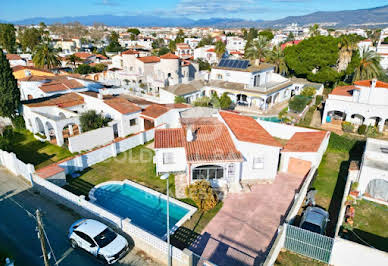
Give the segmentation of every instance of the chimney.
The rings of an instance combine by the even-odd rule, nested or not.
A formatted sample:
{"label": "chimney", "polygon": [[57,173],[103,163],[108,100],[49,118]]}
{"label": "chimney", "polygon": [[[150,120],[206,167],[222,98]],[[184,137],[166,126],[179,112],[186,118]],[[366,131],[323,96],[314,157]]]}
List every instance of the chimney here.
{"label": "chimney", "polygon": [[371,88],[375,88],[376,87],[377,79],[372,79],[371,84]]}
{"label": "chimney", "polygon": [[188,126],[186,136],[186,141],[188,142],[192,142],[194,140],[194,136],[192,131],[191,126]]}

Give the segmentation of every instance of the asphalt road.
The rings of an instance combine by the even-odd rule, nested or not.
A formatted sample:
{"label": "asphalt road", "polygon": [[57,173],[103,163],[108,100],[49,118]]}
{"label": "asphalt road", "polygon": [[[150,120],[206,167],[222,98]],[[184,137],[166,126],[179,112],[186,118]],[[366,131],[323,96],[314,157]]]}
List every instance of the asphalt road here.
{"label": "asphalt road", "polygon": [[[15,265],[43,265],[43,260],[40,246],[40,242],[37,236],[35,219],[27,213],[35,214],[36,209],[39,208],[43,216],[43,221],[47,235],[55,256],[60,265],[78,266],[102,265],[98,260],[81,250],[73,250],[70,246],[67,240],[67,231],[69,227],[73,222],[81,217],[76,213],[70,209],[34,191],[19,177],[14,176],[4,169],[0,167],[0,248],[6,248],[15,260]],[[119,262],[118,265],[151,265],[150,261],[143,258],[131,251],[128,255]],[[54,256],[50,257],[51,266],[55,264]]]}

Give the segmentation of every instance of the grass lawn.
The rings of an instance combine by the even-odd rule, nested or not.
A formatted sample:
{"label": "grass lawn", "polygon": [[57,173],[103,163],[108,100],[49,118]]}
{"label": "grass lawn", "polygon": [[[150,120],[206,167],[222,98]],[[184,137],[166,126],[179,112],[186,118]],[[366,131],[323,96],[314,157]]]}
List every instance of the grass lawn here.
{"label": "grass lawn", "polygon": [[278,257],[274,265],[289,266],[296,266],[294,265],[303,266],[319,266],[328,265],[323,263],[297,254],[289,251],[282,251],[284,252],[280,252]]}
{"label": "grass lawn", "polygon": [[35,139],[33,134],[26,130],[16,130],[12,139],[10,151],[14,152],[19,159],[26,163],[30,163],[34,165],[36,169],[38,169],[51,164],[59,161],[68,157],[72,156],[72,154],[69,150],[52,144],[48,142],[40,142],[39,140]]}
{"label": "grass lawn", "polygon": [[383,205],[378,204],[370,201],[365,200],[361,200],[356,202],[358,203],[353,205],[355,209],[355,214],[353,227],[352,232],[342,232],[343,237],[345,238],[361,244],[366,245],[372,246],[383,251],[388,252],[388,232],[387,228],[388,224],[388,207]]}
{"label": "grass lawn", "polygon": [[317,108],[317,107],[318,106],[314,105],[310,107],[305,116],[298,124],[298,126],[307,127],[309,127],[311,123],[313,116],[314,113]]}
{"label": "grass lawn", "polygon": [[327,233],[329,236],[333,236],[339,212],[349,166],[351,160],[361,160],[362,154],[366,142],[346,136],[341,136],[331,133],[330,141],[327,150],[324,155],[321,163],[318,169],[318,174],[314,179],[312,185],[317,191],[316,198],[316,204],[328,210],[330,215],[330,221],[327,228]]}
{"label": "grass lawn", "polygon": [[[156,170],[153,161],[154,151],[142,145],[119,154],[116,158],[112,158],[92,166],[82,172],[80,177],[69,181],[69,184],[64,188],[78,195],[88,195],[89,191],[96,185],[100,183],[113,180],[120,181],[127,179],[143,185],[162,193],[166,193],[166,181],[160,179],[156,174]],[[216,207],[208,212],[204,213],[197,211],[190,220],[189,220],[176,232],[171,241],[178,247],[184,248],[188,246],[194,238],[198,236],[203,229],[222,207],[222,202],[219,202]],[[172,174],[169,179],[169,185],[170,195],[175,197],[175,184],[174,177]],[[182,199],[180,200],[196,207],[195,203],[190,199]]]}

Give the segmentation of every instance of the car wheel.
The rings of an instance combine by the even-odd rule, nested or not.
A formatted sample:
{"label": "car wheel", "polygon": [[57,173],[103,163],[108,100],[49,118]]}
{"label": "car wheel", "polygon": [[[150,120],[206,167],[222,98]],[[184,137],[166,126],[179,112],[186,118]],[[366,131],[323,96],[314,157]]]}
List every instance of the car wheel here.
{"label": "car wheel", "polygon": [[105,257],[101,255],[98,255],[97,258],[99,260],[105,265],[109,264]]}
{"label": "car wheel", "polygon": [[78,245],[76,241],[72,239],[70,240],[71,244],[71,247],[74,249],[78,248]]}

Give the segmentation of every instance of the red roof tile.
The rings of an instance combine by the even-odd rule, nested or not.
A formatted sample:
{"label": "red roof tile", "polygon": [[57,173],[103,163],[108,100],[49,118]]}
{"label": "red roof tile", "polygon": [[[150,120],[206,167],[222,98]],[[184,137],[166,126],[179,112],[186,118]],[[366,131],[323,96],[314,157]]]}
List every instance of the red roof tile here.
{"label": "red roof tile", "polygon": [[164,114],[169,111],[169,108],[166,107],[158,104],[152,104],[145,108],[143,112],[141,114],[145,116],[151,117],[152,118],[156,118]]}
{"label": "red roof tile", "polygon": [[53,164],[46,167],[40,169],[35,172],[40,176],[40,177],[45,179],[57,174],[65,171],[64,169],[56,164]]}
{"label": "red roof tile", "polygon": [[174,54],[170,53],[168,53],[159,57],[162,59],[179,59],[179,57]]}
{"label": "red roof tile", "polygon": [[122,54],[139,54],[139,52],[131,49],[129,50],[125,50],[127,51],[122,52]]}
{"label": "red roof tile", "polygon": [[144,63],[155,63],[160,62],[160,58],[156,56],[147,56],[145,57],[138,57],[137,59],[143,62]]}
{"label": "red roof tile", "polygon": [[115,98],[104,100],[104,104],[105,103],[122,114],[134,113],[135,112],[141,111],[141,108],[135,104],[134,104],[123,98],[118,97],[116,98]]}
{"label": "red roof tile", "polygon": [[293,135],[291,139],[287,141],[287,143],[282,151],[283,152],[317,152],[319,149],[328,132],[324,131],[320,131],[316,132],[297,132]]}
{"label": "red roof tile", "polygon": [[156,149],[161,148],[171,148],[184,147],[185,143],[185,139],[182,128],[172,128],[168,129],[156,129],[155,131],[155,135],[154,146]]}
{"label": "red roof tile", "polygon": [[261,144],[269,146],[282,147],[282,145],[273,137],[255,120],[252,117],[239,115],[229,112],[223,112],[225,111],[219,113],[238,140],[246,142],[249,142]]}
{"label": "red roof tile", "polygon": [[[353,83],[356,85],[368,87],[372,86],[371,85],[371,80],[363,80],[361,81],[357,81]],[[376,83],[376,87],[383,88],[388,88],[388,83],[380,81],[377,81]]]}
{"label": "red roof tile", "polygon": [[39,86],[41,90],[47,93],[48,92],[64,91],[65,90],[80,88],[84,87],[84,85],[77,81],[73,79],[60,79],[62,80],[57,80],[51,81],[47,83],[43,83],[43,84]]}
{"label": "red roof tile", "polygon": [[352,92],[353,90],[357,90],[359,89],[355,86],[353,85],[350,85],[346,86],[342,86],[334,88],[332,92],[330,93],[331,95],[346,96],[352,96]]}
{"label": "red roof tile", "polygon": [[32,107],[53,106],[64,107],[70,107],[79,105],[84,103],[84,101],[83,97],[77,94],[72,92],[72,93],[63,94],[58,97],[53,98],[39,102],[35,103],[27,104],[27,106]]}
{"label": "red roof tile", "polygon": [[206,50],[206,52],[215,52],[215,49],[213,48],[209,48],[211,49]]}
{"label": "red roof tile", "polygon": [[9,60],[20,60],[22,59],[19,55],[15,54],[6,54],[6,59]]}
{"label": "red roof tile", "polygon": [[22,70],[34,70],[43,72],[53,74],[51,71],[44,69],[37,68],[32,66],[25,66],[17,65],[19,66],[12,67],[12,71],[15,72]]}
{"label": "red roof tile", "polygon": [[75,55],[75,56],[80,58],[81,59],[86,59],[95,55],[85,52],[77,52],[73,54]]}

